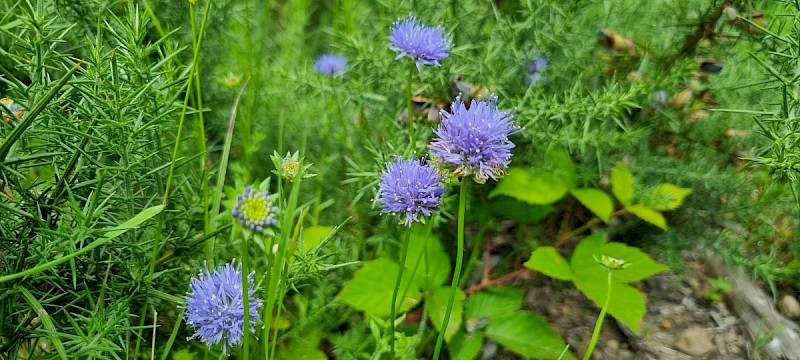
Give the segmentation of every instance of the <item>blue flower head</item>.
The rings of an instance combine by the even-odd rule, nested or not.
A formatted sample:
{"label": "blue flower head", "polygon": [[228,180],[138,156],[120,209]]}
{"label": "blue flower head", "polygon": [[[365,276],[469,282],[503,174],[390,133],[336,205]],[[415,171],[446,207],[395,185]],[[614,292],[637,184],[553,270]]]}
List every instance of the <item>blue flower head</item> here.
{"label": "blue flower head", "polygon": [[405,20],[399,20],[393,24],[389,38],[390,42],[389,48],[398,52],[396,59],[408,56],[416,62],[417,69],[421,71],[421,64],[441,66],[440,61],[446,59],[450,48],[444,35],[444,29],[441,27],[432,27],[421,25],[414,16],[410,15]]}
{"label": "blue flower head", "polygon": [[543,73],[547,68],[549,64],[549,60],[545,56],[536,55],[526,66],[527,74],[526,83],[532,86],[535,86],[540,83],[543,79]]}
{"label": "blue flower head", "polygon": [[439,169],[449,175],[458,177],[473,175],[476,182],[483,183],[489,178],[496,180],[504,174],[512,156],[510,150],[515,146],[508,138],[510,134],[520,131],[520,127],[513,125],[513,115],[498,110],[496,106],[497,97],[493,95],[487,100],[472,100],[468,109],[458,96],[451,107],[451,112],[442,111],[440,114],[442,119],[440,126],[435,132],[436,136],[429,146],[430,154],[436,159]]}
{"label": "blue flower head", "polygon": [[[183,297],[186,301],[185,310],[186,323],[197,331],[189,339],[198,338],[207,344],[210,349],[213,344],[221,342],[223,354],[227,354],[227,349],[238,345],[242,340],[244,333],[244,306],[242,288],[242,272],[234,267],[235,260],[210,273],[206,267],[196,278],[191,279],[190,294]],[[248,278],[249,287],[248,291],[250,332],[255,332],[255,324],[261,318],[258,309],[263,303],[254,297],[255,291],[253,278],[255,273],[249,273]]]}
{"label": "blue flower head", "polygon": [[314,69],[324,75],[332,76],[342,74],[346,69],[348,65],[347,60],[343,57],[338,55],[332,54],[323,54],[316,59],[314,63]]}
{"label": "blue flower head", "polygon": [[276,215],[278,208],[273,205],[268,192],[261,192],[254,190],[251,186],[247,186],[244,193],[239,195],[236,203],[232,212],[232,216],[237,219],[241,225],[256,231],[263,231],[265,227],[276,224]]}
{"label": "blue flower head", "polygon": [[428,216],[441,204],[440,196],[444,193],[444,188],[438,184],[442,179],[433,166],[423,164],[422,160],[403,160],[398,156],[393,163],[387,164],[387,169],[381,173],[377,202],[382,206],[381,214],[387,213],[405,215],[404,224],[410,227],[413,222],[424,222],[424,218],[420,218],[420,214]]}

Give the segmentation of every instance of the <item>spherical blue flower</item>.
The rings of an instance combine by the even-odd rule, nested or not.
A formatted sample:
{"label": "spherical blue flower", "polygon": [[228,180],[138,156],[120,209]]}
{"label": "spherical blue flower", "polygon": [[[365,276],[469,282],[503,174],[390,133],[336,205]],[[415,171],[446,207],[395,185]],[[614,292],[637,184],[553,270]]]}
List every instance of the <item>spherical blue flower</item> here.
{"label": "spherical blue flower", "polygon": [[344,57],[333,54],[325,54],[320,56],[315,60],[314,65],[314,69],[324,75],[338,75],[343,73],[346,69],[348,65],[347,61]]}
{"label": "spherical blue flower", "polygon": [[412,222],[424,222],[420,215],[429,216],[441,203],[440,197],[445,189],[438,184],[442,179],[433,166],[423,164],[422,160],[403,160],[398,156],[393,163],[387,164],[387,169],[381,174],[377,201],[382,206],[381,214],[405,214],[404,224],[410,227]]}
{"label": "spherical blue flower", "polygon": [[[185,310],[186,323],[197,331],[189,339],[199,338],[210,347],[214,344],[221,342],[223,354],[227,354],[228,347],[235,347],[241,342],[244,335],[244,306],[242,288],[242,271],[234,268],[235,260],[214,271],[212,275],[206,267],[196,278],[191,279],[190,294],[183,297],[186,301]],[[261,318],[258,310],[262,303],[254,297],[255,291],[253,278],[255,274],[251,272],[248,276],[249,329],[252,334],[255,330],[255,324]]]}
{"label": "spherical blue flower", "polygon": [[546,57],[536,55],[526,66],[528,74],[526,79],[526,83],[532,86],[536,86],[540,82],[543,80],[543,72],[548,68],[549,62]]}
{"label": "spherical blue flower", "polygon": [[448,57],[448,51],[450,48],[444,36],[444,29],[441,27],[432,27],[421,25],[414,16],[410,15],[406,20],[399,20],[393,24],[389,38],[390,42],[389,48],[399,53],[395,59],[399,59],[405,56],[411,57],[416,63],[418,70],[422,70],[420,64],[441,66],[440,61]]}
{"label": "spherical blue flower", "polygon": [[273,205],[268,192],[261,192],[253,190],[251,186],[247,186],[244,193],[238,196],[237,201],[232,212],[232,216],[237,219],[241,225],[256,231],[263,231],[264,227],[270,226],[276,224],[276,215],[278,208]]}
{"label": "spherical blue flower", "polygon": [[507,138],[511,134],[517,132],[521,129],[513,124],[513,114],[509,114],[499,111],[496,106],[497,97],[493,95],[487,100],[472,100],[468,109],[458,96],[451,107],[451,112],[442,111],[440,114],[442,119],[440,126],[435,132],[436,136],[429,146],[430,153],[436,160],[440,169],[452,176],[460,177],[473,175],[476,182],[483,183],[489,178],[495,180],[504,174],[512,155],[510,151],[515,145]]}

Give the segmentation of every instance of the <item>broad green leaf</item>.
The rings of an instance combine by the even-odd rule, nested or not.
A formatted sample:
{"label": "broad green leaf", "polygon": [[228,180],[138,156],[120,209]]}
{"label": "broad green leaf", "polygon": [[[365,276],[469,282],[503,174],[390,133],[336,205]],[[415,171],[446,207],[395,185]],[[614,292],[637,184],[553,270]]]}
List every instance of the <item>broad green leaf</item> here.
{"label": "broad green leaf", "polygon": [[661,183],[653,191],[646,205],[654,210],[663,211],[675,210],[681,205],[685,197],[693,191],[687,188],[682,188],[672,184],[666,183]]}
{"label": "broad green leaf", "polygon": [[[637,335],[641,333],[641,321],[645,315],[646,307],[645,297],[635,288],[629,285],[612,281],[612,292],[608,310],[608,313],[628,326]],[[607,288],[605,276],[608,276],[603,272],[603,278],[577,278],[574,282],[577,288],[581,291],[596,304],[599,310],[605,300]],[[601,267],[600,271],[605,272],[605,268]]]}
{"label": "broad green leaf", "polygon": [[[578,288],[599,307],[603,305],[608,288],[607,281],[608,271],[594,259],[605,255],[606,247],[608,246],[609,252],[613,253],[618,250],[616,245],[605,245],[605,234],[598,233],[585,238],[576,246],[571,259],[571,265],[574,277],[573,281]],[[608,311],[613,316],[627,325],[634,333],[639,334],[641,330],[640,323],[645,313],[645,300],[643,295],[633,287],[614,280],[612,274],[612,289],[611,300]]]}
{"label": "broad green leaf", "polygon": [[616,282],[625,283],[640,281],[660,272],[668,270],[668,267],[658,263],[647,254],[638,248],[629,246],[622,243],[611,242],[605,244],[602,249],[602,253],[598,257],[604,255],[623,260],[630,265],[626,269],[614,270],[612,280]]}
{"label": "broad green leaf", "polygon": [[467,334],[463,331],[458,331],[452,338],[448,344],[448,350],[453,360],[472,360],[476,358],[480,352],[483,342],[483,334],[480,332],[476,332],[472,334]]}
{"label": "broad green leaf", "polygon": [[626,207],[630,205],[632,202],[634,191],[634,180],[628,168],[620,161],[611,172],[611,182],[612,192],[619,202]]}
{"label": "broad green leaf", "polygon": [[516,221],[522,223],[532,223],[544,219],[554,211],[554,207],[550,205],[542,205],[532,204],[516,200],[506,196],[492,198],[490,205],[491,211],[496,214]]}
{"label": "broad green leaf", "polygon": [[576,168],[569,154],[566,151],[559,149],[548,151],[545,155],[545,170],[547,170],[553,174],[558,178],[566,185],[568,189],[575,189],[577,182]]}
{"label": "broad green leaf", "polygon": [[[548,323],[532,312],[520,311],[510,316],[491,320],[486,330],[486,336],[512,351],[527,357],[546,359],[558,359],[566,345],[563,339],[554,331],[550,327]],[[562,359],[574,359],[572,355],[568,353]]]}
{"label": "broad green leaf", "polygon": [[305,332],[299,336],[293,337],[286,346],[278,347],[276,359],[281,360],[305,359],[314,360],[326,360],[327,356],[318,348],[324,335],[321,328],[312,328],[309,332]]}
{"label": "broad green leaf", "polygon": [[524,294],[523,290],[505,287],[492,287],[474,294],[470,297],[467,304],[466,318],[477,320],[483,317],[490,319],[494,319],[508,316],[521,308]]}
{"label": "broad green leaf", "polygon": [[450,275],[450,259],[447,253],[445,252],[439,239],[431,234],[426,234],[426,230],[424,226],[413,226],[409,244],[408,252],[405,266],[408,273],[413,274],[416,278],[416,282],[420,285],[423,290],[429,290],[444,284]]}
{"label": "broad green leaf", "polygon": [[[446,287],[440,287],[433,290],[427,299],[430,313],[430,319],[437,331],[441,331],[448,302],[452,289],[448,286]],[[452,309],[445,333],[445,340],[449,343],[452,338],[461,328],[463,316],[463,310],[465,295],[461,289],[457,289],[456,297],[453,304]]]}
{"label": "broad green leaf", "polygon": [[[342,302],[376,317],[385,318],[390,315],[392,295],[400,266],[388,259],[380,258],[365,263],[361,269],[357,270],[352,279],[346,282],[337,297]],[[411,281],[411,276],[407,271],[403,277],[397,299],[398,312],[406,311],[420,302],[421,296],[418,283]],[[405,291],[405,297],[402,296]]]}
{"label": "broad green leaf", "polygon": [[664,230],[667,230],[666,220],[661,213],[653,209],[647,207],[641,204],[626,206],[626,210],[631,213],[643,220],[656,226]]}
{"label": "broad green leaf", "polygon": [[507,174],[498,184],[490,194],[489,199],[501,195],[505,195],[527,203],[543,205],[551,204],[562,198],[569,190],[567,185],[561,178],[554,174],[541,169],[536,169],[532,171],[523,168],[515,167],[509,169]]}
{"label": "broad green leaf", "polygon": [[551,246],[540,246],[534,250],[530,258],[524,265],[526,267],[540,272],[551,277],[561,280],[572,280],[573,276],[569,263]]}
{"label": "broad green leaf", "polygon": [[602,191],[597,189],[575,189],[570,192],[577,200],[601,219],[605,222],[609,221],[613,211],[613,201],[609,195]]}
{"label": "broad green leaf", "polygon": [[315,248],[321,241],[327,237],[334,228],[335,227],[329,226],[312,226],[303,229],[302,233],[303,245],[303,253],[307,252]]}

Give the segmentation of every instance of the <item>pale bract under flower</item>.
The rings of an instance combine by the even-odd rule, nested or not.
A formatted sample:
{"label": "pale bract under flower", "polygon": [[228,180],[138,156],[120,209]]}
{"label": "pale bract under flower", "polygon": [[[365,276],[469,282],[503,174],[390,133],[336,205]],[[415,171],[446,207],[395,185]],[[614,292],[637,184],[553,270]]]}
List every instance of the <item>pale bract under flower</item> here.
{"label": "pale bract under flower", "polygon": [[443,27],[432,27],[423,25],[412,15],[405,19],[397,21],[393,24],[389,38],[390,42],[389,48],[398,52],[397,59],[407,56],[411,58],[415,61],[417,67],[421,72],[421,65],[432,65],[441,66],[440,62],[449,56],[448,52],[450,47],[445,37]]}
{"label": "pale bract under flower", "polygon": [[382,206],[381,214],[397,214],[405,217],[403,221],[406,226],[410,226],[414,222],[424,222],[424,217],[431,216],[432,212],[441,204],[441,196],[444,192],[444,188],[440,186],[441,176],[437,174],[434,167],[423,163],[423,160],[403,160],[398,156],[393,163],[387,164],[387,169],[381,173],[377,202]]}
{"label": "pale bract under flower", "polygon": [[[197,331],[189,339],[198,338],[210,347],[215,344],[222,343],[223,354],[227,354],[228,348],[238,346],[242,341],[245,329],[244,318],[244,305],[242,283],[242,271],[234,266],[235,260],[211,272],[206,268],[196,277],[191,280],[190,293],[183,298],[186,300],[185,311],[186,324]],[[263,302],[255,298],[254,273],[250,273],[248,277],[249,329],[251,333],[255,331],[255,325],[260,318],[259,309]]]}
{"label": "pale bract under flower", "polygon": [[451,112],[441,111],[441,124],[435,132],[436,136],[429,146],[430,154],[435,158],[438,168],[448,175],[458,177],[473,176],[476,182],[483,183],[490,178],[495,180],[504,175],[512,156],[511,150],[515,145],[507,138],[512,134],[518,132],[522,129],[513,124],[513,114],[506,113],[498,110],[496,105],[497,97],[493,95],[488,100],[472,100],[468,109],[458,96],[451,106]]}

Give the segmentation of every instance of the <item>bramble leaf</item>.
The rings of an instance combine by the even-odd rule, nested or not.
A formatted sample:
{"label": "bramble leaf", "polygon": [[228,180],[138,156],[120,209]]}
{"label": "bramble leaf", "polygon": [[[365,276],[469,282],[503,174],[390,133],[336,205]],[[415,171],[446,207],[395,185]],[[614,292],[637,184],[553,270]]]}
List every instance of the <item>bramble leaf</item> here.
{"label": "bramble leaf", "polygon": [[494,190],[489,194],[489,198],[493,198],[499,195],[505,195],[527,203],[543,205],[551,204],[561,199],[569,190],[567,185],[561,178],[550,172],[544,170],[538,169],[531,171],[527,169],[518,167],[509,168],[507,175],[502,179],[498,183]]}
{"label": "bramble leaf", "polygon": [[[390,315],[391,301],[396,279],[399,272],[399,265],[386,258],[381,258],[366,262],[363,267],[355,272],[354,277],[346,282],[337,297],[342,302],[376,317],[386,318]],[[402,280],[397,300],[398,312],[406,311],[420,302],[421,296],[418,283],[412,281],[410,272],[405,272]],[[408,289],[404,298],[403,295],[404,289]]]}
{"label": "bramble leaf", "polygon": [[421,289],[426,290],[432,289],[445,283],[450,275],[450,259],[447,253],[445,252],[439,239],[430,233],[426,234],[426,230],[424,226],[413,226],[411,236],[409,240],[408,251],[405,267],[409,274],[414,273],[415,281],[420,285]]}
{"label": "bramble leaf", "polygon": [[[527,357],[546,359],[558,359],[566,345],[562,338],[550,328],[549,324],[534,313],[526,311],[518,311],[503,318],[491,320],[486,330],[486,336],[513,351]],[[574,359],[570,353],[566,353],[563,359]]]}
{"label": "bramble leaf", "polygon": [[476,358],[480,352],[483,344],[483,334],[480,332],[476,332],[472,334],[467,334],[463,331],[459,331],[453,336],[448,344],[448,350],[453,360],[471,360]]}
{"label": "bramble leaf", "polygon": [[613,201],[609,195],[598,189],[573,189],[571,193],[577,200],[601,219],[605,222],[609,221],[613,211]]}
{"label": "bramble leaf", "polygon": [[[441,331],[448,302],[452,289],[448,286],[446,287],[440,287],[433,290],[427,299],[430,312],[430,319],[437,331]],[[461,327],[463,316],[464,302],[466,295],[461,289],[457,289],[457,291],[445,333],[445,341],[449,342]]]}
{"label": "bramble leaf", "polygon": [[653,209],[647,207],[641,204],[637,204],[635,205],[626,206],[626,210],[632,214],[647,222],[652,224],[664,230],[667,230],[666,220],[661,213]]}
{"label": "bramble leaf", "polygon": [[655,210],[664,211],[675,210],[681,205],[685,197],[691,193],[693,189],[683,188],[679,187],[673,184],[663,183],[657,186],[653,191],[651,197],[646,204],[649,207]]}
{"label": "bramble leaf", "polygon": [[523,265],[530,269],[537,270],[548,276],[561,280],[573,280],[573,275],[569,263],[552,246],[540,246],[534,250],[530,259]]}
{"label": "bramble leaf", "polygon": [[628,168],[620,161],[611,172],[611,184],[612,192],[619,202],[626,207],[632,203],[634,192],[634,180]]}

